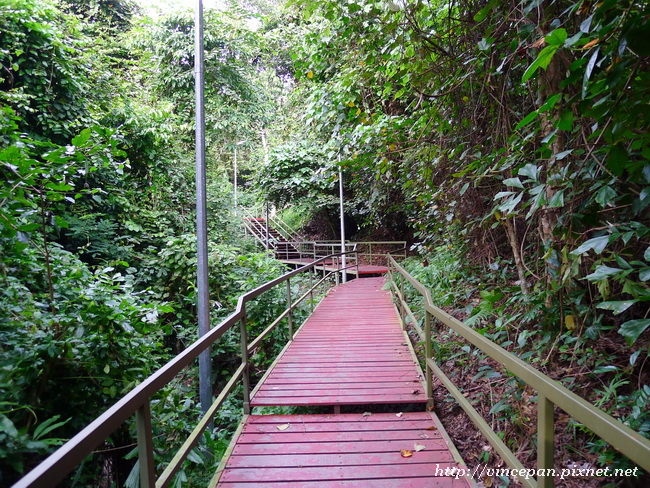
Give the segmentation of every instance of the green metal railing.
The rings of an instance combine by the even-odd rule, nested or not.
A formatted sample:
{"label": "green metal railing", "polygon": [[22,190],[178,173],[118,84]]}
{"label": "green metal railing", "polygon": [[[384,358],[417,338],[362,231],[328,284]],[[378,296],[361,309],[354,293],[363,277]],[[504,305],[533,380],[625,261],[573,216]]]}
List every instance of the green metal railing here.
{"label": "green metal railing", "polygon": [[[527,470],[470,402],[437,365],[433,357],[431,331],[432,317],[449,327],[471,344],[481,350],[535,390],[538,394],[537,455],[537,467],[538,473],[551,473],[554,467],[554,406],[557,406],[646,471],[650,471],[650,440],[633,430],[496,344],[433,304],[429,290],[414,278],[389,255],[389,275],[392,291],[397,300],[397,307],[404,324],[408,316],[425,344],[426,387],[429,406],[433,406],[433,374],[441,381],[509,467],[514,470]],[[404,291],[407,282],[424,298],[424,330],[419,326],[419,322],[409,306]],[[540,475],[535,479],[518,479],[527,488],[549,488],[553,486],[553,477]]]}
{"label": "green metal railing", "polygon": [[[243,385],[244,414],[250,414],[250,400],[249,357],[257,350],[264,339],[286,318],[290,342],[294,338],[293,310],[309,296],[313,313],[314,291],[334,273],[337,285],[339,275],[342,271],[339,258],[345,253],[340,253],[322,258],[266,283],[239,297],[236,309],[233,313],[126,395],[15,484],[13,488],[41,487],[50,488],[58,483],[76,467],[129,418],[135,415],[136,421],[140,482],[142,488],[163,488],[169,485],[196,444],[218,410],[241,379]],[[241,344],[241,364],[161,475],[156,479],[153,455],[152,422],[150,410],[150,401],[153,396],[172,381],[178,374],[199,357],[200,353],[213,344],[227,331],[239,324],[240,328]],[[266,292],[286,282],[287,307],[271,324],[252,341],[248,342],[246,322],[246,304]],[[294,301],[291,292],[291,278],[309,271],[309,289]],[[315,283],[313,269],[327,259],[339,265]]]}

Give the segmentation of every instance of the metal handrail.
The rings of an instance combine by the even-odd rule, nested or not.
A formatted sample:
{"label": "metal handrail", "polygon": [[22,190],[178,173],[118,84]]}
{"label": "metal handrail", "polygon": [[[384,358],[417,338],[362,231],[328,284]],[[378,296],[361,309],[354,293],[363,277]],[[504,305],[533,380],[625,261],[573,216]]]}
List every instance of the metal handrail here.
{"label": "metal handrail", "polygon": [[[349,253],[337,253],[316,260],[270,281],[239,297],[235,311],[207,333],[133,389],[16,483],[13,488],[51,487],[56,485],[129,418],[135,414],[136,419],[140,474],[140,486],[148,488],[164,488],[169,484],[221,405],[240,379],[244,385],[244,413],[250,413],[249,356],[261,342],[256,338],[249,346],[246,331],[246,303],[282,283],[287,282],[287,309],[260,336],[266,337],[283,319],[287,318],[290,341],[294,337],[292,318],[292,310],[309,295],[312,299],[311,305],[313,310],[313,291],[330,275],[335,273],[337,285],[339,269],[333,270],[314,285],[310,272],[310,289],[297,300],[291,300],[290,278],[310,270],[325,260],[334,259]],[[150,398],[166,386],[207,348],[239,322],[241,327],[242,363],[159,478],[155,481],[151,419],[149,406]]]}
{"label": "metal handrail", "polygon": [[[553,473],[554,463],[554,406],[558,406],[568,414],[646,471],[650,471],[650,441],[618,420],[596,407],[471,328],[433,304],[429,290],[412,276],[389,255],[389,275],[394,294],[398,300],[398,310],[404,321],[404,314],[416,319],[405,300],[404,287],[406,280],[424,297],[425,322],[424,337],[420,334],[425,343],[426,384],[429,406],[432,406],[432,375],[435,373],[506,463],[514,470],[525,469],[512,452],[453,383],[439,368],[433,358],[431,336],[431,317],[435,318],[459,334],[470,343],[485,353],[538,392],[537,480],[528,477],[518,479],[525,486],[531,488],[549,488],[553,486],[553,476],[545,476],[544,473]],[[395,271],[401,276],[399,285],[395,278]]]}

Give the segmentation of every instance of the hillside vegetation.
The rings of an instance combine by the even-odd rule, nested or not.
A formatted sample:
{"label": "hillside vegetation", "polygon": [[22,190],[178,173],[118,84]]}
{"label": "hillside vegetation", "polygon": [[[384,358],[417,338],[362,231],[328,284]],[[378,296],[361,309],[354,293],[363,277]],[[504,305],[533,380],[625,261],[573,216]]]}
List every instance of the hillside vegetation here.
{"label": "hillside vegetation", "polygon": [[[587,1],[403,0],[292,1],[250,0],[205,12],[206,142],[207,147],[211,317],[214,324],[230,313],[239,294],[282,273],[282,266],[244,237],[233,207],[233,177],[239,179],[239,203],[250,207],[268,202],[291,224],[310,236],[337,238],[339,172],[344,180],[346,230],[350,239],[407,239],[411,252],[405,266],[430,289],[437,304],[646,436],[650,435],[650,238],[648,212],[650,201],[650,13],[645,2],[626,0]],[[196,337],[194,165],[194,31],[192,11],[179,9],[151,17],[131,0],[0,0],[0,476],[0,486],[13,482]],[[516,445],[530,438],[530,393],[517,383],[495,380],[504,373],[443,329],[434,343],[439,362],[483,405],[482,395],[495,395],[482,413]],[[163,446],[179,444],[198,417],[196,371],[191,370],[151,405],[157,419],[157,463],[166,462]],[[81,486],[90,479],[133,487],[132,425],[124,426],[74,475]],[[577,458],[597,466],[628,466],[630,462],[567,419],[560,418],[558,463]],[[217,462],[240,415],[234,394],[203,442],[214,458],[197,449],[176,484],[197,483]],[[238,364],[238,337],[229,333],[213,351],[216,390]],[[251,326],[259,331],[285,302],[278,293],[248,312]],[[464,452],[469,461],[497,462],[477,435]],[[280,348],[279,337],[255,357],[260,372]],[[454,407],[441,392],[438,405],[453,415]],[[234,151],[238,152],[239,174],[233,175]]]}

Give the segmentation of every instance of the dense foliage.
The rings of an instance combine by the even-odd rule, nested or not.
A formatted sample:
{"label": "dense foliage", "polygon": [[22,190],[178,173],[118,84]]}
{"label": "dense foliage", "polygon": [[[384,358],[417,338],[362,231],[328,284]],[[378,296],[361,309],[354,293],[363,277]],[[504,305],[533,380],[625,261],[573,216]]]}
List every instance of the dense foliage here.
{"label": "dense foliage", "polygon": [[[193,21],[190,13],[174,13],[155,21],[135,16],[137,10],[131,2],[67,1],[59,3],[4,0],[0,3],[0,278],[0,485],[9,484],[196,338],[193,134]],[[254,77],[273,74],[260,35],[245,27],[246,11],[234,9],[227,13],[207,12],[206,46],[209,163],[209,255],[212,319],[216,322],[230,313],[239,294],[281,274],[283,268],[244,239],[232,211],[232,186],[228,166],[234,141],[247,137],[250,143],[240,148],[240,158],[247,159],[257,150],[259,133],[273,111],[265,91],[253,88]],[[168,446],[183,440],[197,418],[196,373],[190,370],[152,403],[153,415],[161,421],[156,428],[156,462],[167,462]],[[132,426],[124,425],[74,476],[75,482],[137,486],[131,451]],[[239,340],[236,333],[227,335],[213,351],[216,390],[238,364]],[[252,336],[264,329],[270,317],[284,307],[286,298],[273,292],[248,309]],[[205,440],[217,454],[224,449],[240,407],[232,399]],[[279,331],[255,358],[255,365],[262,369],[284,341]],[[189,465],[218,461],[195,452]],[[175,480],[181,484],[193,474],[185,469]]]}
{"label": "dense foliage", "polygon": [[[239,294],[281,273],[279,265],[244,239],[232,209],[234,151],[239,157],[240,201],[269,200],[299,224],[311,216],[334,239],[339,173],[343,176],[349,233],[407,238],[413,243],[409,269],[431,288],[438,303],[538,368],[566,372],[559,380],[647,436],[649,391],[650,167],[650,95],[647,5],[633,0],[539,0],[293,1],[282,11],[273,0],[247,0],[223,12],[206,11],[205,37],[210,279],[213,321],[227,316]],[[196,337],[195,310],[193,16],[183,9],[150,19],[128,0],[0,0],[0,485],[12,481]],[[154,399],[156,462],[164,463],[166,447],[180,442],[197,416],[196,377],[193,369]],[[136,486],[130,445],[133,426],[126,425],[74,476]],[[460,359],[469,351],[456,337],[442,330],[434,345],[440,360],[478,381],[502,375],[475,353],[473,362]],[[495,406],[484,414],[525,439],[525,427],[508,419],[525,417],[527,391],[510,380]],[[233,395],[203,442],[221,453],[241,408]],[[237,365],[238,337],[233,330],[213,350],[217,388]],[[252,336],[284,305],[284,297],[271,293],[247,310]],[[602,463],[627,463],[576,426],[565,424]],[[257,370],[268,364],[283,339],[279,331],[254,359]],[[200,475],[188,468],[175,480],[178,485]],[[189,464],[214,463],[196,451]]]}
{"label": "dense foliage", "polygon": [[[440,252],[453,254],[441,272],[430,269],[433,276],[463,276],[467,283],[462,292],[445,292],[442,304],[543,369],[561,366],[588,376],[583,394],[648,435],[647,403],[650,254],[648,207],[650,203],[649,92],[648,11],[643,1],[475,1],[471,0],[394,2],[380,1],[303,1],[295,2],[301,14],[298,26],[308,25],[294,57],[300,97],[296,106],[306,124],[334,153],[342,153],[347,190],[355,204],[347,207],[348,216],[370,229],[384,226],[407,236],[405,222],[414,234],[414,247],[425,265],[440,266]],[[612,454],[595,445],[602,462],[610,462]],[[566,382],[579,391],[580,383],[568,372]],[[297,190],[307,183],[303,178],[294,182]]]}

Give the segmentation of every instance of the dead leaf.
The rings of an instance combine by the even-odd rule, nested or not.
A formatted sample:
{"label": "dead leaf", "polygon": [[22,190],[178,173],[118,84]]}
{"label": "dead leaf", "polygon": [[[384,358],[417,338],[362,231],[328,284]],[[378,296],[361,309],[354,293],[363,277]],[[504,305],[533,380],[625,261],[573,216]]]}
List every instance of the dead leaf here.
{"label": "dead leaf", "polygon": [[290,424],[285,424],[277,426],[277,429],[281,431],[287,430],[289,428]]}
{"label": "dead leaf", "polygon": [[412,393],[414,395],[418,395],[422,392],[419,390],[413,390]]}
{"label": "dead leaf", "polygon": [[594,39],[583,46],[582,49],[585,50],[590,48],[594,46],[599,43],[600,40],[598,39]]}
{"label": "dead leaf", "polygon": [[407,458],[412,457],[413,455],[413,451],[404,449],[400,451],[402,457]]}
{"label": "dead leaf", "polygon": [[396,414],[397,417],[401,417],[404,415],[402,414],[404,413],[400,412]]}
{"label": "dead leaf", "polygon": [[419,437],[426,440],[431,439],[431,437],[429,435],[425,434],[421,433],[423,434],[419,434]]}
{"label": "dead leaf", "polygon": [[362,415],[362,417],[367,417],[372,415],[372,413],[370,412],[364,412]]}
{"label": "dead leaf", "polygon": [[414,448],[415,452],[419,452],[425,449],[425,446],[421,444],[416,443],[414,446]]}
{"label": "dead leaf", "polygon": [[429,431],[437,430],[437,427],[435,426],[432,426],[428,427],[424,430],[431,430]]}

